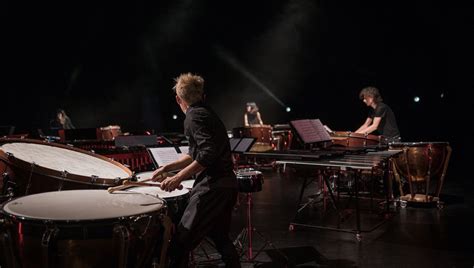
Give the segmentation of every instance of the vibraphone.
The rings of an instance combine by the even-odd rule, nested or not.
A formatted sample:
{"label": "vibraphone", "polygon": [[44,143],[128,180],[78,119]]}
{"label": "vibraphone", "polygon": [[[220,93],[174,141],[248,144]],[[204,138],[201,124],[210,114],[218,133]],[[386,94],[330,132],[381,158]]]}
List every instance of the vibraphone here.
{"label": "vibraphone", "polygon": [[[390,205],[392,197],[390,169],[392,158],[402,152],[401,150],[375,150],[364,148],[337,148],[333,149],[311,151],[283,152],[274,152],[266,153],[248,152],[242,154],[247,156],[258,157],[271,158],[275,159],[275,164],[282,166],[284,171],[289,167],[294,167],[296,170],[305,168],[309,168],[313,171],[317,171],[317,177],[312,172],[309,176],[305,176],[298,199],[298,208],[293,220],[289,223],[289,229],[294,230],[296,226],[310,227],[338,231],[347,232],[356,234],[356,240],[361,241],[361,232],[369,232],[375,229],[385,222],[391,214]],[[382,173],[385,198],[383,212],[383,219],[379,221],[372,227],[368,229],[363,229],[361,224],[360,191],[359,186],[362,176],[369,175],[371,180],[375,180],[373,174],[379,171]],[[335,227],[324,224],[311,224],[305,223],[302,216],[305,209],[309,209],[308,203],[302,203],[303,196],[307,187],[317,180],[320,182],[320,191],[318,195],[325,195],[327,193],[330,201],[337,214],[337,222]],[[343,189],[337,185],[338,179],[331,181],[332,178],[338,178],[343,176],[351,176],[354,181],[350,190],[349,196],[349,200],[352,200],[355,206],[355,227],[343,228],[344,215],[347,211],[348,204],[343,208],[340,197],[340,189]]]}

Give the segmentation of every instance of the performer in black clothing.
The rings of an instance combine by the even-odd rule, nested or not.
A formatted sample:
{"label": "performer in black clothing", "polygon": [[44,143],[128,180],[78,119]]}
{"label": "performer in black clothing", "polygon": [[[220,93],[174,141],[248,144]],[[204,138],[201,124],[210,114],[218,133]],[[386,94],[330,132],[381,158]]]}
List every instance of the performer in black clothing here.
{"label": "performer in black clothing", "polygon": [[73,124],[72,125],[72,121],[70,118],[63,109],[57,109],[56,114],[56,118],[50,121],[50,127],[53,129],[73,129],[75,128]]}
{"label": "performer in black clothing", "polygon": [[388,105],[384,103],[378,89],[374,87],[366,87],[361,90],[359,95],[360,99],[364,101],[365,104],[371,108],[367,118],[363,125],[358,129],[357,128],[356,133],[368,134],[375,131],[386,139],[386,142],[393,142],[401,140],[400,135],[395,116],[392,110]]}
{"label": "performer in black clothing", "polygon": [[[153,175],[153,180],[161,182],[161,189],[168,191],[173,191],[180,185],[181,181],[192,176],[195,180],[188,204],[178,225],[170,247],[171,267],[188,267],[188,259],[190,251],[197,247],[204,237],[208,236],[214,243],[227,267],[240,267],[239,257],[235,248],[229,237],[231,215],[237,196],[237,182],[233,169],[230,147],[225,126],[213,110],[204,103],[203,78],[199,76],[189,73],[178,76],[175,80],[176,101],[185,115],[184,128],[185,134],[189,140],[189,153],[177,161],[158,168]],[[161,175],[165,172],[182,169],[174,176],[163,179]]]}
{"label": "performer in black clothing", "polygon": [[258,107],[255,102],[250,102],[246,104],[246,110],[244,116],[244,125],[246,126],[259,125],[263,125],[263,122]]}

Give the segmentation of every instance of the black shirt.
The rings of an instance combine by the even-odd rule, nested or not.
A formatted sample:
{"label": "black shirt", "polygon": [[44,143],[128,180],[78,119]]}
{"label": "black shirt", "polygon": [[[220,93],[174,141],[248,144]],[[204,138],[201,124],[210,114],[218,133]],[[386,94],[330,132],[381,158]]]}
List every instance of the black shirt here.
{"label": "black shirt", "polygon": [[184,121],[184,128],[185,134],[188,138],[189,142],[189,155],[200,164],[207,169],[195,175],[194,178],[196,180],[195,185],[204,183],[211,187],[237,187],[237,183],[235,175],[233,171],[233,165],[229,141],[226,128],[222,122],[212,109],[202,102],[198,102],[190,106],[186,112],[186,117]]}
{"label": "black shirt", "polygon": [[247,120],[250,125],[255,124],[260,124],[260,121],[258,120],[257,113],[248,113],[247,111],[246,115],[247,113]]}
{"label": "black shirt", "polygon": [[397,124],[395,116],[392,110],[389,106],[384,103],[378,103],[375,109],[370,109],[368,116],[369,118],[374,119],[374,117],[382,117],[379,126],[378,124],[377,132],[387,138],[392,138],[400,136],[400,133]]}

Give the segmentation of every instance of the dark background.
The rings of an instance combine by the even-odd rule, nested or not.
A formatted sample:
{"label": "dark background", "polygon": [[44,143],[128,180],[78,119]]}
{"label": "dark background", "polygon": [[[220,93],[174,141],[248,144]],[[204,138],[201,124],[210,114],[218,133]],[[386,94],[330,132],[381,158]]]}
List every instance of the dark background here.
{"label": "dark background", "polygon": [[[303,118],[317,118],[335,130],[356,130],[366,117],[367,109],[358,97],[360,89],[369,85],[378,86],[385,101],[395,111],[403,141],[448,141],[454,149],[448,173],[459,179],[471,177],[473,139],[472,124],[473,104],[469,97],[472,93],[473,35],[472,9],[462,6],[449,6],[429,2],[413,1],[399,5],[362,5],[358,3],[341,4],[334,1],[182,1],[177,0],[152,3],[114,4],[99,3],[89,4],[78,2],[68,4],[5,2],[0,10],[3,19],[1,61],[3,75],[1,81],[3,110],[0,125],[15,125],[17,133],[33,131],[39,128],[47,128],[58,107],[64,108],[78,128],[120,125],[123,131],[148,130],[159,132],[181,131],[184,116],[175,102],[172,90],[173,78],[186,71],[203,75],[209,102],[219,114],[229,130],[242,124],[245,102],[255,101],[260,107],[264,123],[273,125]],[[418,104],[412,100],[415,96],[422,98]],[[285,111],[286,105],[292,108],[290,114]],[[271,97],[264,89],[269,90],[277,99]]]}

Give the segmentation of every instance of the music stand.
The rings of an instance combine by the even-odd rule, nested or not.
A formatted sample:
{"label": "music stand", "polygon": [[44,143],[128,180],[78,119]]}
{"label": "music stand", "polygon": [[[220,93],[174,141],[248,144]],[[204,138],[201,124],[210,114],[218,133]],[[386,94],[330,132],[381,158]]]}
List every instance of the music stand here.
{"label": "music stand", "polygon": [[231,138],[229,139],[231,150],[231,152],[238,153],[244,153],[249,151],[255,142],[256,140],[256,138],[250,137],[245,137],[241,138]]}
{"label": "music stand", "polygon": [[302,119],[298,120],[290,121],[291,126],[295,131],[302,142],[306,145],[311,145],[316,144],[324,142],[331,142],[332,140],[329,134],[319,119]]}
{"label": "music stand", "polygon": [[156,169],[167,164],[175,161],[179,159],[180,155],[177,150],[176,147],[149,147],[151,148],[147,148],[147,150],[154,165]]}

